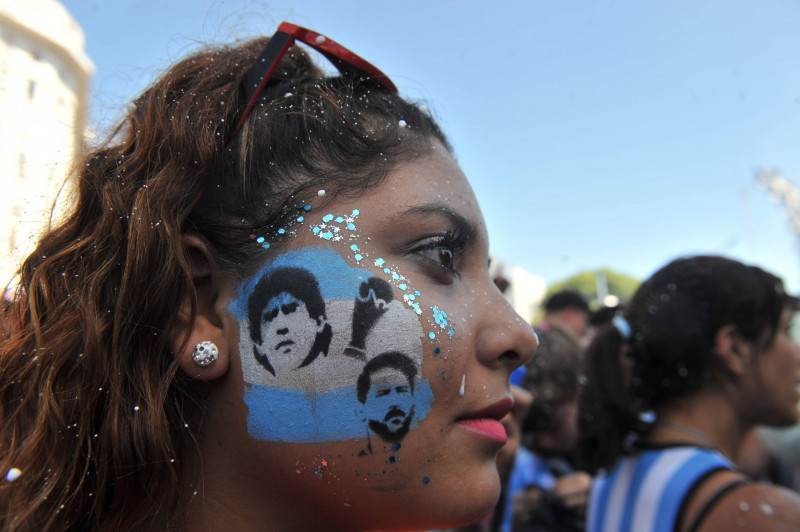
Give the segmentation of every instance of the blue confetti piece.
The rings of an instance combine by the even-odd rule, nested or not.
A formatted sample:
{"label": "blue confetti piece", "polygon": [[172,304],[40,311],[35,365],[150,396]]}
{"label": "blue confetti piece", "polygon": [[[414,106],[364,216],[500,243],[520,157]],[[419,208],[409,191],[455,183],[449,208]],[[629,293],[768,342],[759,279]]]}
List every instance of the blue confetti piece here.
{"label": "blue confetti piece", "polygon": [[344,218],[340,216],[336,218],[336,222],[338,223],[342,223],[344,220]]}
{"label": "blue confetti piece", "polygon": [[414,292],[416,296],[420,296],[421,294],[420,292],[415,290],[415,292]]}
{"label": "blue confetti piece", "polygon": [[287,231],[283,228],[279,228],[281,229],[278,229],[278,234],[285,234],[286,232]]}
{"label": "blue confetti piece", "polygon": [[453,329],[451,327],[448,331],[449,336],[454,336],[454,334],[455,334]]}
{"label": "blue confetti piece", "polygon": [[270,244],[268,243],[263,243],[262,246],[264,249],[268,249],[270,246]]}
{"label": "blue confetti piece", "polygon": [[374,264],[379,267],[382,266],[385,262],[383,258],[379,258],[375,260]]}
{"label": "blue confetti piece", "polygon": [[390,269],[388,268],[384,268],[383,272],[387,274],[391,273]]}
{"label": "blue confetti piece", "polygon": [[358,251],[359,249],[357,245],[356,244],[352,244],[350,247],[351,250],[354,251]]}
{"label": "blue confetti piece", "polygon": [[427,485],[428,484],[430,483],[430,478],[428,477],[424,477],[422,480],[423,484]]}
{"label": "blue confetti piece", "polygon": [[326,214],[322,219],[323,222],[327,223],[333,220],[334,216],[331,214]]}
{"label": "blue confetti piece", "polygon": [[304,221],[304,217],[301,216],[297,218],[297,222],[302,223]]}
{"label": "blue confetti piece", "polygon": [[266,239],[262,236],[261,236],[256,239],[256,240],[259,244],[263,243],[265,240]]}
{"label": "blue confetti piece", "polygon": [[441,352],[440,348],[439,347],[435,347],[433,351],[435,355],[439,355]]}
{"label": "blue confetti piece", "polygon": [[315,235],[319,234],[321,230],[319,227],[313,227],[313,230],[312,230]]}
{"label": "blue confetti piece", "polygon": [[396,452],[397,451],[401,448],[401,443],[399,442],[395,442],[392,446],[392,451]]}
{"label": "blue confetti piece", "polygon": [[399,279],[399,275],[395,273],[392,274],[392,279],[397,280]]}
{"label": "blue confetti piece", "polygon": [[321,235],[323,239],[329,240],[333,238],[333,233],[329,231],[330,232],[327,232],[322,235]]}
{"label": "blue confetti piece", "polygon": [[354,255],[355,260],[357,261],[361,261],[363,258],[363,256],[362,255],[357,253],[357,254]]}
{"label": "blue confetti piece", "polygon": [[407,289],[407,285],[403,284],[399,284],[398,286],[401,290],[405,290]]}
{"label": "blue confetti piece", "polygon": [[354,216],[358,216],[360,213],[361,212],[357,209],[355,209],[352,211],[352,215]]}
{"label": "blue confetti piece", "polygon": [[348,223],[346,227],[347,229],[352,231],[356,229],[356,228],[355,224],[351,223]]}
{"label": "blue confetti piece", "polygon": [[435,340],[435,334],[434,332],[430,332],[428,335],[429,339],[433,340],[434,338]]}

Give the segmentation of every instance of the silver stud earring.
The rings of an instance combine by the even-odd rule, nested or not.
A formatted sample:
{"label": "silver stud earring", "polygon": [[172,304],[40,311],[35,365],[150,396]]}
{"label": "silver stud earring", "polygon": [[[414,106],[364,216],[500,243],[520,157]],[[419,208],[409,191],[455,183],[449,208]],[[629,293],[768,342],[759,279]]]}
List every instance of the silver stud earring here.
{"label": "silver stud earring", "polygon": [[219,355],[218,347],[212,341],[203,341],[196,345],[192,354],[192,359],[195,364],[202,367],[206,367],[215,363]]}

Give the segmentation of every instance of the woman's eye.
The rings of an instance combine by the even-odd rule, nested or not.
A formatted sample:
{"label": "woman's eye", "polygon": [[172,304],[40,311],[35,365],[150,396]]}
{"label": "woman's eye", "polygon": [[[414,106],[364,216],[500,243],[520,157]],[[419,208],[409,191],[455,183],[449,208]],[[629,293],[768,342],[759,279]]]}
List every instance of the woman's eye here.
{"label": "woman's eye", "polygon": [[454,254],[453,250],[446,246],[441,245],[417,251],[421,255],[438,264],[443,268],[449,271],[454,271]]}
{"label": "woman's eye", "polygon": [[442,282],[449,283],[455,277],[460,277],[459,266],[470,239],[469,232],[457,229],[449,229],[444,234],[428,237],[420,240],[411,246],[410,254],[419,257],[428,270]]}

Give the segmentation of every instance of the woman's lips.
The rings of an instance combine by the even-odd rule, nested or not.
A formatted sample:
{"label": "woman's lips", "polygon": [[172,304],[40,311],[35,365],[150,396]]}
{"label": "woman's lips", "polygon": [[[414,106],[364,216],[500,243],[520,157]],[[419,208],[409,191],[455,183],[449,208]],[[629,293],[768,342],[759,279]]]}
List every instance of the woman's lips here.
{"label": "woman's lips", "polygon": [[501,444],[505,444],[507,440],[507,433],[504,426],[497,420],[490,418],[471,418],[457,421],[458,425],[468,431],[495,441]]}
{"label": "woman's lips", "polygon": [[461,418],[456,421],[457,425],[472,433],[489,439],[501,444],[505,444],[507,440],[507,433],[505,428],[500,421],[505,415],[509,413],[514,403],[512,397],[507,397],[486,408],[471,413]]}

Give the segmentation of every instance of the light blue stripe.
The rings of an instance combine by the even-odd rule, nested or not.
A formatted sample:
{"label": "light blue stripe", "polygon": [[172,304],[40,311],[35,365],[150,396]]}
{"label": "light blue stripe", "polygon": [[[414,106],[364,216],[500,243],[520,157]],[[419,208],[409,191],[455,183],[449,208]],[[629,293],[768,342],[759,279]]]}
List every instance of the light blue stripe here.
{"label": "light blue stripe", "polygon": [[[626,497],[623,513],[619,528],[620,532],[631,532],[631,526],[637,498],[639,494],[643,482],[647,474],[650,470],[653,464],[658,458],[660,453],[651,451],[642,453],[636,460],[635,470],[628,487]],[[639,532],[645,531],[635,531]]]}
{"label": "light blue stripe", "polygon": [[[301,390],[277,388],[256,384],[245,390],[244,400],[249,410],[247,425],[249,434],[255,438],[268,441],[306,443],[345,440],[363,437],[367,434],[366,419],[382,419],[385,412],[370,412],[368,407],[358,402],[355,386],[314,393]],[[418,421],[424,419],[430,411],[433,396],[428,380],[416,383],[412,399],[415,406],[415,414],[410,428],[415,428]]]}
{"label": "light blue stripe", "polygon": [[594,529],[600,531],[604,530],[609,501],[613,487],[618,479],[622,469],[624,459],[618,461],[611,473],[600,481],[596,480],[595,483],[599,483],[599,490],[596,505],[597,509],[597,513],[594,520]]}
{"label": "light blue stripe", "polygon": [[333,300],[351,300],[355,297],[362,282],[374,276],[371,272],[365,269],[352,267],[337,253],[333,249],[326,247],[308,247],[290,251],[278,256],[247,281],[239,286],[237,298],[229,304],[229,312],[241,321],[247,320],[247,302],[257,282],[275,268],[288,266],[302,268],[310,272],[317,280],[322,298],[327,302]]}
{"label": "light blue stripe", "polygon": [[654,530],[654,532],[673,532],[680,505],[692,485],[704,474],[714,468],[721,466],[729,466],[714,453],[706,450],[698,450],[696,454],[687,459],[666,484],[663,495],[659,503]]}

